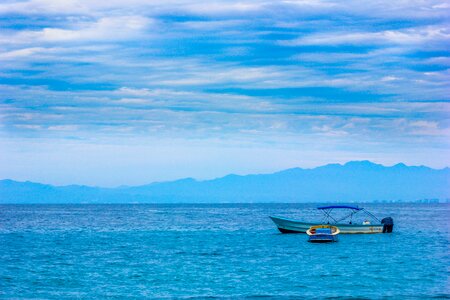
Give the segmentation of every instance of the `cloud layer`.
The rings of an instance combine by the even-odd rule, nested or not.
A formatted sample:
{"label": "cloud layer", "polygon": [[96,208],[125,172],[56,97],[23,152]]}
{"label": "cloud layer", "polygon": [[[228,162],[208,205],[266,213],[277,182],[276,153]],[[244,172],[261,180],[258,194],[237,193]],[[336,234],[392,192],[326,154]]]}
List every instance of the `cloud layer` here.
{"label": "cloud layer", "polygon": [[[226,144],[261,153],[268,149],[288,155],[281,163],[268,165],[266,157],[258,159],[246,154],[249,164],[236,171],[260,171],[314,162],[318,164],[346,159],[371,159],[384,163],[399,160],[438,167],[448,165],[449,118],[450,6],[444,1],[329,1],[315,0],[293,1],[209,1],[201,4],[191,1],[92,1],[71,0],[65,1],[33,0],[29,1],[8,1],[0,3],[0,140],[6,158],[17,159],[18,148],[32,161],[36,151],[47,151],[34,145],[41,142],[70,147],[75,143],[99,153],[111,145],[132,143],[139,153],[160,141],[173,141],[173,145],[188,152],[206,146],[216,149],[204,154],[205,162]],[[221,162],[215,167],[217,171],[192,171],[193,176],[214,176],[233,171]],[[235,166],[244,159],[231,150],[227,155]],[[7,177],[14,169],[12,162],[0,176]],[[24,168],[20,179],[38,171]],[[181,176],[174,167],[166,178]],[[95,183],[98,177],[84,180],[84,183]],[[197,159],[184,163],[202,165]],[[320,153],[319,159],[310,153]]]}

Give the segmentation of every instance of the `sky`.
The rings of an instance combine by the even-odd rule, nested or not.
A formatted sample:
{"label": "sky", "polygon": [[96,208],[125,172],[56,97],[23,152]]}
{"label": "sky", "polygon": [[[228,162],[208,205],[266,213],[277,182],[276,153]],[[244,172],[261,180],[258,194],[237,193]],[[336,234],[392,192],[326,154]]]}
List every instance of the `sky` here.
{"label": "sky", "polygon": [[102,186],[135,185],[187,177],[206,179],[235,174],[266,173],[294,167],[313,167],[329,163],[342,163],[353,160],[368,160],[387,165],[403,162],[409,165],[425,165],[437,168],[450,167],[450,16],[449,1],[310,0],[290,1],[171,1],[131,0],[127,1],[35,0],[16,1],[2,0],[0,7],[0,178],[56,184],[84,184]]}

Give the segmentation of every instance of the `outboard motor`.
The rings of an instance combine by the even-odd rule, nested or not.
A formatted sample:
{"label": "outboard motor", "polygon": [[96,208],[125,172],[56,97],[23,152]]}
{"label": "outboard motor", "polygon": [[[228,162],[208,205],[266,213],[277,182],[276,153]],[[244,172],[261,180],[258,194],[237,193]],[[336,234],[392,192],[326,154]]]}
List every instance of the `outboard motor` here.
{"label": "outboard motor", "polygon": [[386,217],[381,220],[381,222],[383,225],[383,233],[391,233],[393,230],[394,223],[392,218],[390,217]]}

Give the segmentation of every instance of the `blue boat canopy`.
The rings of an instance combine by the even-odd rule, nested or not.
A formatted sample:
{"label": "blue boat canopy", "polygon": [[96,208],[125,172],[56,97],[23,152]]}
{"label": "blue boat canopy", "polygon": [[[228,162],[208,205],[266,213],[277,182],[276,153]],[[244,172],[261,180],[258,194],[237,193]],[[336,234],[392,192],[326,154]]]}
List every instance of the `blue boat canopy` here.
{"label": "blue boat canopy", "polygon": [[349,209],[358,210],[358,211],[363,209],[356,206],[339,205],[334,205],[332,206],[325,206],[319,207],[316,209],[322,210],[338,208],[339,209]]}

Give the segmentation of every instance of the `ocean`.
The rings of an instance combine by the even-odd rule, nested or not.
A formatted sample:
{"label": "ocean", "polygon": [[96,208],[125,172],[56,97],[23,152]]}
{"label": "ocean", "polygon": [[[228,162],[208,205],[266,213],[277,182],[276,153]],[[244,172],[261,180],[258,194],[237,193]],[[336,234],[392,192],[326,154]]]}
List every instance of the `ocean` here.
{"label": "ocean", "polygon": [[179,298],[183,299],[222,298],[265,298],[269,299],[326,298],[342,297],[364,299],[393,298],[397,299],[450,298],[449,204],[380,204],[362,205],[380,218],[390,216],[394,218],[395,225],[393,234],[355,235],[340,235],[339,242],[330,244],[310,244],[305,234],[279,234],[269,215],[311,220],[321,218],[314,204],[216,204],[42,205],[0,205],[0,298],[38,298],[42,299],[101,298]]}

